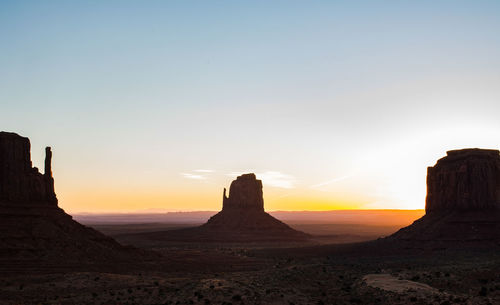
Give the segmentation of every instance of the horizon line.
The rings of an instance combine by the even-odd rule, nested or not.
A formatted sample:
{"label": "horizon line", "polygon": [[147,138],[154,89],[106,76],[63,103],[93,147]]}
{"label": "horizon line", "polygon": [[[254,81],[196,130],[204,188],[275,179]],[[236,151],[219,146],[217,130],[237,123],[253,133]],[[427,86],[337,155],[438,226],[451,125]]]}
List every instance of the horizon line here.
{"label": "horizon line", "polygon": [[[211,212],[216,213],[221,211],[219,210],[182,210],[178,211],[164,211],[158,212],[150,211],[152,212],[144,211],[128,211],[122,212],[116,211],[94,212],[68,212],[69,214],[74,215],[114,215],[118,214],[122,215],[133,214],[156,214],[158,215],[172,213],[186,213],[207,212]],[[293,212],[297,213],[304,212],[340,212],[355,211],[359,212],[378,211],[425,211],[425,209],[334,209],[332,210],[266,210],[267,213],[282,212]]]}

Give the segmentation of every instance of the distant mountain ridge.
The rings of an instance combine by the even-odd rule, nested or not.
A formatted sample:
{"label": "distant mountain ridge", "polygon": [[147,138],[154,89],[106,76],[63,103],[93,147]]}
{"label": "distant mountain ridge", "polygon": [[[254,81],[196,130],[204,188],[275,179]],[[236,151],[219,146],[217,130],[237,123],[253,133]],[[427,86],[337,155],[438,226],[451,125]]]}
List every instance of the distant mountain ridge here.
{"label": "distant mountain ridge", "polygon": [[[424,210],[331,210],[329,211],[273,211],[268,213],[276,218],[286,222],[309,223],[344,223],[351,224],[360,223],[374,225],[407,225],[426,214]],[[206,222],[209,218],[217,213],[217,211],[187,211],[185,212],[147,213],[87,213],[73,214],[73,217],[79,222],[91,224],[103,224],[145,223],[159,223],[200,224]]]}

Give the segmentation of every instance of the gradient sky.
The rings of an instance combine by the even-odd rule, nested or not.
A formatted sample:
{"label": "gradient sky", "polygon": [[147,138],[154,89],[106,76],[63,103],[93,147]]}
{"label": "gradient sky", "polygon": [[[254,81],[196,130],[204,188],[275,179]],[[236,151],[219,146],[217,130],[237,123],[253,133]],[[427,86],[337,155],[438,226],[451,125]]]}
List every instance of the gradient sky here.
{"label": "gradient sky", "polygon": [[31,139],[33,162],[42,169],[44,146],[53,146],[53,169],[60,206],[69,212],[120,212],[152,209],[175,210],[220,210],[222,191],[238,174],[253,171],[263,180],[266,210],[311,210],[361,208],[424,209],[426,167],[434,164],[447,150],[467,147],[500,148],[500,1],[10,1],[0,1],[0,129],[19,133]]}

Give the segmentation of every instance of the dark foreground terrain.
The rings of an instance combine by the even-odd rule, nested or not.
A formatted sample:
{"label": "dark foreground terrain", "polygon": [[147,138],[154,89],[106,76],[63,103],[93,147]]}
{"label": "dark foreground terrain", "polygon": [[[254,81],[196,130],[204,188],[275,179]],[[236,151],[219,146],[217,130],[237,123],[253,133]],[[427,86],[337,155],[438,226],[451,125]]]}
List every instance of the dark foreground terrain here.
{"label": "dark foreground terrain", "polygon": [[[146,242],[139,243],[143,248],[155,250],[163,254],[164,258],[125,265],[115,264],[67,266],[46,266],[42,268],[35,263],[15,266],[4,266],[0,278],[0,304],[288,304],[500,304],[500,245],[494,243],[432,244],[407,243],[399,241],[379,240],[365,243],[313,244],[259,244],[216,244],[210,243],[157,245]],[[116,237],[127,232],[126,227],[107,226],[99,228]],[[328,233],[328,226],[303,225],[302,229],[309,227],[310,231]],[[368,230],[362,226],[356,231],[354,226],[343,228],[359,234],[351,234],[355,239]],[[147,232],[151,225],[142,225],[142,229]],[[140,224],[130,228],[136,230]],[[348,241],[345,233],[343,242]],[[337,233],[341,227],[335,226]]]}

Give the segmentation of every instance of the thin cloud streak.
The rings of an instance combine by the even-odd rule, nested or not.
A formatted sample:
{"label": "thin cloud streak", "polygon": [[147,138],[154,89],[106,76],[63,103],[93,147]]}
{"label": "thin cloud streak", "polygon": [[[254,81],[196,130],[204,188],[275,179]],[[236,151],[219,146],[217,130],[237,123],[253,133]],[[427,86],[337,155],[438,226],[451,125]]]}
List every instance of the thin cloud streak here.
{"label": "thin cloud streak", "polygon": [[207,178],[201,175],[192,174],[188,173],[181,173],[181,174],[184,178],[196,180],[204,180]]}
{"label": "thin cloud streak", "polygon": [[333,179],[326,181],[310,186],[310,188],[320,188],[320,187],[328,185],[334,183],[344,180],[345,180],[352,177],[354,175],[348,175],[344,176]]}

